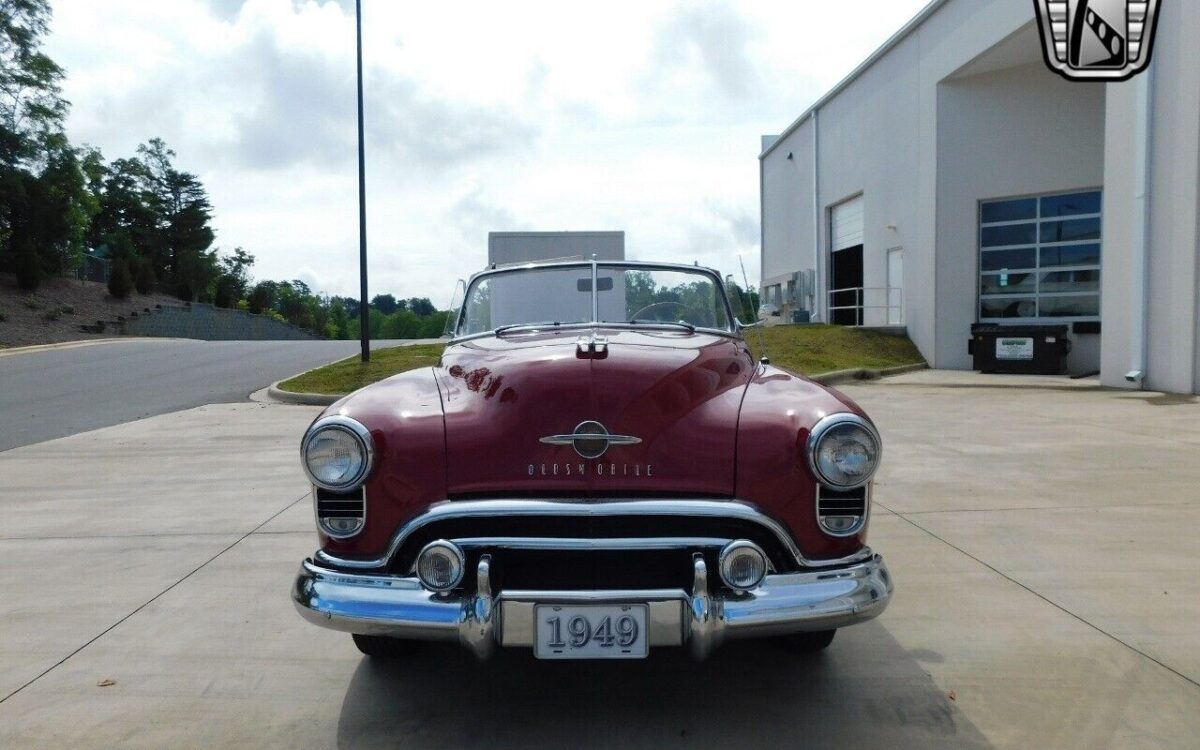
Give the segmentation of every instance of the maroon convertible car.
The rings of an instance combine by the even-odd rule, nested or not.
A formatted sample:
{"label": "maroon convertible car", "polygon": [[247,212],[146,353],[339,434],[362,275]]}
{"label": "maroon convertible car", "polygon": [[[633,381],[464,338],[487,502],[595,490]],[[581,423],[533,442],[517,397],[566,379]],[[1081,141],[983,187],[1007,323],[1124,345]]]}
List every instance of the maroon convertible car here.
{"label": "maroon convertible car", "polygon": [[300,613],[313,624],[350,633],[361,652],[378,657],[397,656],[427,640],[455,640],[484,658],[497,647],[526,648],[543,659],[642,658],[653,648],[686,646],[699,659],[727,638],[771,637],[801,652],[828,647],[837,628],[874,618],[887,606],[893,587],[886,565],[866,544],[873,478],[881,457],[881,440],[871,420],[846,396],[752,357],[720,275],[709,269],[685,265],[591,260],[488,269],[471,278],[448,345],[438,366],[404,373],[353,393],[327,408],[306,431],[301,448],[303,466],[311,482],[321,549],[302,563],[291,594]]}

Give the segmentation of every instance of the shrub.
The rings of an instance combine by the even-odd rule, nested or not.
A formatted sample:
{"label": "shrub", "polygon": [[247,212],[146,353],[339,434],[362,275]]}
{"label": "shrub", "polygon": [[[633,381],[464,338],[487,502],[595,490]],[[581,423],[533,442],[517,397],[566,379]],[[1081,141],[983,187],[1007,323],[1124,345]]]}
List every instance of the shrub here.
{"label": "shrub", "polygon": [[156,284],[156,279],[151,262],[148,258],[141,258],[136,263],[134,279],[134,284],[138,294],[147,295],[152,293]]}
{"label": "shrub", "polygon": [[214,296],[214,306],[222,308],[233,308],[237,303],[241,293],[240,285],[237,279],[231,275],[226,274],[219,277],[215,285]]}
{"label": "shrub", "polygon": [[50,309],[44,313],[42,317],[46,321],[55,321],[59,319],[60,315],[59,310],[55,309]]}
{"label": "shrub", "polygon": [[0,322],[5,322],[7,319],[5,314],[1,313],[0,314]]}
{"label": "shrub", "polygon": [[41,304],[34,294],[29,294],[22,302],[23,306],[28,309],[35,310],[40,309]]}
{"label": "shrub", "polygon": [[111,296],[118,299],[124,299],[128,297],[133,288],[133,280],[127,263],[123,258],[114,262],[108,284],[108,290]]}
{"label": "shrub", "polygon": [[75,308],[71,305],[64,305],[60,307],[60,312],[64,314],[71,315],[75,315]]}

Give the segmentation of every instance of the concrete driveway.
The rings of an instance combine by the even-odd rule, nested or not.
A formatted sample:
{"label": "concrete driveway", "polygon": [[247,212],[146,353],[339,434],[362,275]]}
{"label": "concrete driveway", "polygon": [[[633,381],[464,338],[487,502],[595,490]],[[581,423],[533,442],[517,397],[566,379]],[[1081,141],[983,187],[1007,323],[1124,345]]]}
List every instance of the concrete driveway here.
{"label": "concrete driveway", "polygon": [[287,592],[297,563],[316,543],[295,446],[313,408],[255,404],[210,405],[0,453],[0,747],[456,747],[595,747],[1191,748],[1200,732],[1200,542],[1200,405],[1194,399],[1102,391],[1085,383],[947,373],[921,373],[844,388],[876,417],[888,452],[877,488],[871,543],[887,557],[897,583],[895,602],[879,620],[840,632],[830,650],[814,658],[793,657],[753,641],[726,645],[701,665],[665,649],[638,663],[541,663],[525,652],[504,652],[483,666],[454,648],[435,648],[409,661],[384,665],[360,658],[347,636],[307,626],[293,611]]}

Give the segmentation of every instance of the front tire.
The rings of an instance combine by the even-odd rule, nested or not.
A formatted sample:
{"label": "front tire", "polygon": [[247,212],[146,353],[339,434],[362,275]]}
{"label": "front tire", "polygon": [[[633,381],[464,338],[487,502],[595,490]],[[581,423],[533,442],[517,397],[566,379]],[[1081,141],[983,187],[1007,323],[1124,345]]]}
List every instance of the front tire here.
{"label": "front tire", "polygon": [[832,642],[836,633],[836,629],[798,633],[778,638],[776,642],[787,651],[798,654],[811,654],[819,652],[827,648]]}
{"label": "front tire", "polygon": [[352,634],[354,644],[362,654],[373,658],[384,659],[393,659],[408,655],[415,651],[417,645],[414,641],[382,636]]}

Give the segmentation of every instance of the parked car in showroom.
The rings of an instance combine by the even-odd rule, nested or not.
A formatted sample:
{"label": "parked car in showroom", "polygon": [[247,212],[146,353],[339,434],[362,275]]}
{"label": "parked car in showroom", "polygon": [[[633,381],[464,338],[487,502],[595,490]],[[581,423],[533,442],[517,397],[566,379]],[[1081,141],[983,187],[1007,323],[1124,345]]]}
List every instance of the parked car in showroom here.
{"label": "parked car in showroom", "polygon": [[437,367],[405,372],[355,392],[328,407],[308,428],[300,449],[312,490],[321,549],[302,563],[291,594],[300,613],[313,624],[350,633],[361,651],[373,657],[398,656],[425,639],[456,641],[485,658],[497,647],[527,648],[543,659],[641,658],[659,647],[686,647],[699,659],[726,639],[770,637],[803,652],[827,647],[838,628],[877,617],[888,604],[893,584],[883,560],[866,545],[873,477],[881,459],[880,434],[862,410],[844,395],[752,357],[719,274],[697,266],[592,260],[487,269],[469,281],[450,341]]}

